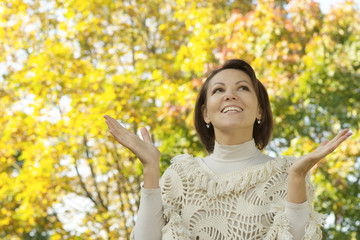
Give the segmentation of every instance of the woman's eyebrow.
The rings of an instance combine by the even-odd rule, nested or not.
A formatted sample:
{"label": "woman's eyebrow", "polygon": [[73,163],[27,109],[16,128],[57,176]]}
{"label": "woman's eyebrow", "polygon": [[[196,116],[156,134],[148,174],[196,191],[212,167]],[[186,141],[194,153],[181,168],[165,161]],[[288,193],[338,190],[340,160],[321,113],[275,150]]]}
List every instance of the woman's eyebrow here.
{"label": "woman's eyebrow", "polygon": [[215,82],[215,83],[211,85],[213,86],[217,84],[224,85],[226,85],[224,83],[220,82]]}
{"label": "woman's eyebrow", "polygon": [[[248,81],[244,80],[240,80],[236,82],[235,85],[239,85],[237,84],[244,82],[248,84],[249,84]],[[213,86],[217,84],[221,85],[225,85],[225,83],[221,82],[216,82],[211,86]]]}
{"label": "woman's eyebrow", "polygon": [[240,83],[244,82],[248,84],[249,84],[249,82],[245,80],[240,80],[236,82],[236,86],[237,85]]}

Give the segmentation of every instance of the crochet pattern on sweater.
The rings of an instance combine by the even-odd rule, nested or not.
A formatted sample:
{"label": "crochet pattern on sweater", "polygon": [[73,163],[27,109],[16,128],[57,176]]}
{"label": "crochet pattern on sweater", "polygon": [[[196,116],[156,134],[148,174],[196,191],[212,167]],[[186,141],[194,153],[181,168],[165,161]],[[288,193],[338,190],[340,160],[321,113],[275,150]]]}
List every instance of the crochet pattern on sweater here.
{"label": "crochet pattern on sweater", "polygon": [[[285,202],[287,191],[287,171],[296,158],[290,157],[280,157],[262,164],[249,167],[237,172],[219,175],[212,172],[200,158],[196,158],[189,155],[181,155],[174,158],[171,165],[162,176],[161,183],[164,213],[166,224],[162,231],[162,239],[201,239],[232,240],[236,239],[245,240],[280,240],[284,239],[288,240],[293,238],[289,231],[289,222],[284,214]],[[321,239],[321,231],[319,226],[324,222],[323,216],[311,209],[310,219],[305,228],[305,240],[316,240]],[[308,175],[306,180],[308,201],[310,205],[313,199],[314,191]]]}

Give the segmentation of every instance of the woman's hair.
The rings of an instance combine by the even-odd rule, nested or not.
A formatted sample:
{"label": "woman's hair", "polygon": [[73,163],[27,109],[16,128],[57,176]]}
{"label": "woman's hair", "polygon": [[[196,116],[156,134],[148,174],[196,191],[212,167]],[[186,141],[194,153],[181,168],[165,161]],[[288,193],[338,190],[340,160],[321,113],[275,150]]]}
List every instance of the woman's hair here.
{"label": "woman's hair", "polygon": [[246,73],[250,78],[256,94],[261,109],[262,117],[261,122],[259,125],[255,119],[253,130],[253,137],[257,148],[261,150],[265,148],[270,141],[273,129],[273,120],[271,108],[269,98],[266,90],[262,83],[256,78],[256,75],[252,67],[246,62],[242,60],[238,59],[233,59],[228,61],[221,67],[211,72],[205,81],[201,88],[196,101],[194,115],[194,124],[197,132],[200,137],[201,141],[209,153],[213,152],[215,141],[215,135],[213,127],[211,123],[209,128],[207,128],[203,116],[203,110],[202,106],[206,106],[207,92],[209,83],[212,78],[218,73],[223,70],[228,69],[235,69],[240,70]]}

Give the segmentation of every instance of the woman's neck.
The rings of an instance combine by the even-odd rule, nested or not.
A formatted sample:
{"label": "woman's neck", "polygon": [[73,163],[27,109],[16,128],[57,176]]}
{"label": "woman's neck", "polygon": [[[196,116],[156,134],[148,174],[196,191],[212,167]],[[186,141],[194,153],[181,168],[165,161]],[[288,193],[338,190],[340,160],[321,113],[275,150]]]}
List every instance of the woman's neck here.
{"label": "woman's neck", "polygon": [[262,164],[272,159],[272,158],[268,156],[263,154],[260,150],[256,148],[254,138],[249,141],[241,144],[233,145],[222,145],[215,141],[214,149],[213,153],[203,159],[203,161],[206,165],[213,173],[218,174],[224,174],[239,171],[251,166]]}
{"label": "woman's neck", "polygon": [[252,132],[246,131],[241,131],[239,134],[235,129],[231,132],[230,132],[218,131],[220,130],[215,131],[215,136],[216,140],[215,140],[218,144],[225,145],[237,145],[245,143],[252,140],[253,139]]}
{"label": "woman's neck", "polygon": [[256,148],[254,139],[250,139],[252,140],[239,144],[234,144],[230,145],[222,144],[215,142],[214,149],[213,153],[210,155],[214,160],[227,162],[240,161],[247,160],[252,158],[260,153],[260,151]]}

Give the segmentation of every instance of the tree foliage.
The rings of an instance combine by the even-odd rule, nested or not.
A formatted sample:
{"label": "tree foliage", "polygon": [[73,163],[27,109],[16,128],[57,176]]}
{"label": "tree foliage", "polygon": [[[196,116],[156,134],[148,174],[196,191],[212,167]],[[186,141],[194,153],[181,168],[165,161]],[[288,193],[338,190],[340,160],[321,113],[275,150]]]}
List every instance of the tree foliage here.
{"label": "tree foliage", "polygon": [[102,115],[107,114],[119,119],[130,131],[137,132],[140,127],[147,126],[162,154],[161,163],[162,171],[168,166],[172,157],[185,152],[196,155],[205,155],[192,124],[193,108],[197,92],[206,73],[229,58],[241,58],[250,62],[269,92],[276,122],[274,137],[267,151],[298,156],[314,149],[319,142],[333,135],[342,128],[351,128],[355,136],[313,170],[314,181],[317,186],[316,209],[329,216],[324,231],[325,239],[360,239],[358,215],[360,204],[359,200],[360,162],[359,158],[360,14],[358,6],[349,1],[335,7],[325,14],[320,11],[318,3],[308,0],[295,1],[277,0],[250,1],[128,0],[121,1],[31,0],[9,0],[0,2],[0,123],[3,127],[0,137],[0,238],[6,239],[127,239],[134,225],[141,184],[141,167],[135,156],[118,145],[108,134]]}

